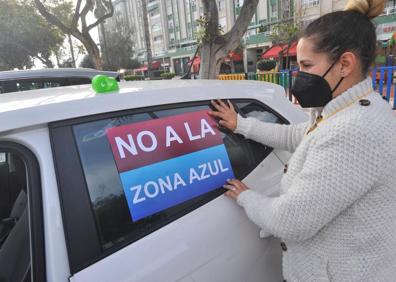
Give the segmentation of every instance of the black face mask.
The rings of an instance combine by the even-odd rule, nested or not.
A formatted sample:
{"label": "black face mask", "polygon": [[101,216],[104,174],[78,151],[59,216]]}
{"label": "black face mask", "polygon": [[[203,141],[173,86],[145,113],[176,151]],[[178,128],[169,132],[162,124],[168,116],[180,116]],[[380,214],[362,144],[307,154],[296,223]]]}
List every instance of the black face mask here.
{"label": "black face mask", "polygon": [[344,78],[343,76],[333,90],[331,90],[330,86],[324,78],[333,67],[337,61],[330,66],[323,76],[312,74],[305,72],[299,71],[296,77],[291,90],[293,94],[299,103],[303,108],[318,107],[323,107],[333,99],[332,95],[334,91],[338,88]]}

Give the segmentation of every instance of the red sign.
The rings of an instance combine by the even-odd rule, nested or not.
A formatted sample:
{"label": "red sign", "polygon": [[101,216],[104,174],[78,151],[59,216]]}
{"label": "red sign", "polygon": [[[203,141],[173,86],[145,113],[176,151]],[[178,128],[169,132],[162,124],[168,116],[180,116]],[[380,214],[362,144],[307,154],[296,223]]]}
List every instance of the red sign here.
{"label": "red sign", "polygon": [[107,130],[107,137],[111,146],[119,173],[154,163],[190,153],[223,143],[221,134],[216,125],[216,121],[212,117],[208,116],[207,110],[189,113],[131,124],[111,128]]}

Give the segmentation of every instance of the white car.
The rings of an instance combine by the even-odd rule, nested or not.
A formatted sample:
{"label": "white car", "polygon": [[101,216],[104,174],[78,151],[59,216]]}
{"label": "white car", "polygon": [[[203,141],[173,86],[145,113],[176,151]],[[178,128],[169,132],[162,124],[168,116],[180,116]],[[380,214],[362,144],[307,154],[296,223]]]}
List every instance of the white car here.
{"label": "white car", "polygon": [[224,195],[225,189],[221,188],[227,178],[235,177],[244,181],[252,188],[269,195],[277,195],[284,166],[290,156],[287,152],[274,150],[215,126],[217,122],[207,115],[211,98],[230,99],[241,115],[275,123],[296,123],[305,121],[308,116],[286,99],[283,88],[273,84],[250,81],[232,81],[173,80],[145,82],[120,82],[120,91],[96,94],[89,85],[64,87],[3,94],[0,98],[0,281],[111,281],[246,282],[281,281],[281,248],[276,238],[259,238],[260,228],[248,220],[243,210],[232,200]]}
{"label": "white car", "polygon": [[114,78],[119,81],[120,79],[120,74],[112,71],[99,71],[94,69],[82,68],[59,68],[57,69],[47,69],[27,70],[5,71],[0,71],[0,94],[19,91],[25,91],[38,89],[58,87],[74,85],[90,84],[93,77],[97,75],[105,75]]}

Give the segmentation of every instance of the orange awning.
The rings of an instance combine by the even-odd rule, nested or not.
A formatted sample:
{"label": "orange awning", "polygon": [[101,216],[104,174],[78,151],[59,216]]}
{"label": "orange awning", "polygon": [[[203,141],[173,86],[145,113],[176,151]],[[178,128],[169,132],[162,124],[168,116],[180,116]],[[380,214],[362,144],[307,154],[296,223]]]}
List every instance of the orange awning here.
{"label": "orange awning", "polygon": [[233,51],[231,51],[230,53],[229,51],[228,58],[229,58],[234,61],[242,61],[243,59],[242,55]]}
{"label": "orange awning", "polygon": [[265,59],[270,58],[275,58],[279,57],[279,53],[283,50],[283,46],[285,45],[274,45],[271,47],[261,55],[261,58]]}
{"label": "orange awning", "polygon": [[[297,54],[296,52],[297,42],[293,42],[290,47],[289,50],[285,50],[283,53],[285,57],[287,55],[290,56],[296,56]],[[288,48],[285,45],[286,49]]]}
{"label": "orange awning", "polygon": [[[152,61],[152,62],[151,66],[152,70],[156,70],[157,69],[161,66],[161,62],[159,61]],[[148,69],[147,64],[145,64],[141,67],[134,70],[136,71],[147,71]]]}
{"label": "orange awning", "polygon": [[265,59],[272,58],[277,58],[279,57],[279,53],[283,51],[283,56],[287,56],[285,55],[292,56],[296,56],[296,52],[297,42],[293,42],[290,47],[288,51],[287,49],[287,45],[283,44],[279,45],[274,45],[271,47],[261,55],[261,58]]}

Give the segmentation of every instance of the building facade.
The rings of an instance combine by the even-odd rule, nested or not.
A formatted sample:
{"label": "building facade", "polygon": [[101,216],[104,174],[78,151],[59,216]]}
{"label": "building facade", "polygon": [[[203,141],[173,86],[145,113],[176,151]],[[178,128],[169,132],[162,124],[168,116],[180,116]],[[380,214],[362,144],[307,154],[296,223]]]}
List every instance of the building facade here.
{"label": "building facade", "polygon": [[[141,1],[146,1],[153,59],[161,62],[161,66],[168,68],[179,75],[185,73],[197,47],[197,21],[203,13],[202,5],[200,0],[114,0],[115,16],[107,20],[99,34],[101,43],[105,37],[104,31],[114,29],[114,25],[122,22],[130,27],[133,32],[133,39],[135,43],[135,56],[143,63],[146,59],[146,54],[142,8]],[[241,41],[241,49],[243,49],[244,72],[256,72],[256,62],[261,58],[261,54],[267,50],[272,44],[270,35],[277,23],[294,22],[303,27],[322,15],[333,11],[342,10],[345,6],[348,0],[260,0],[255,14],[244,37]],[[235,22],[245,0],[216,0],[219,14],[219,24],[224,32],[230,31]],[[377,26],[378,40],[388,40],[396,30],[396,0],[389,0],[383,15],[375,19]]]}

